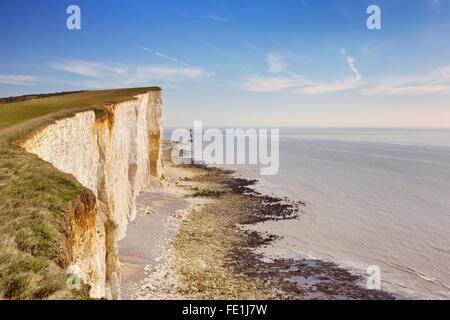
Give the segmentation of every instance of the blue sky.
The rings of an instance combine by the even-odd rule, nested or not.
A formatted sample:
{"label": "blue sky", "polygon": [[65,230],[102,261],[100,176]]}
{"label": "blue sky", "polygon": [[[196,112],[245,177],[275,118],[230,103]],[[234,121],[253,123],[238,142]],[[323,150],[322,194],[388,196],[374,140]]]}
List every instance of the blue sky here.
{"label": "blue sky", "polygon": [[[165,90],[165,125],[170,126],[189,126],[196,120],[203,120],[206,126],[450,126],[450,0],[285,0],[281,1],[251,0],[211,0],[171,1],[126,0],[92,1],[17,0],[0,3],[0,96],[88,89],[99,89],[159,85]],[[81,9],[81,30],[67,30],[66,25],[66,7],[76,3]],[[382,30],[369,30],[366,26],[366,8],[372,4],[380,6]]]}

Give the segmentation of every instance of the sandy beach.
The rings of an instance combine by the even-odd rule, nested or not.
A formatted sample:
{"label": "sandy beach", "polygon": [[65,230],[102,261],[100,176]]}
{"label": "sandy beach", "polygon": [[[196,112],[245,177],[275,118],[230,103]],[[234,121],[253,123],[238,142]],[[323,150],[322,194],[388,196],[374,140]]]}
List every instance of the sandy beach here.
{"label": "sandy beach", "polygon": [[[133,290],[136,286],[148,273],[148,271],[157,266],[163,255],[169,248],[170,245],[177,233],[177,224],[176,218],[173,213],[182,211],[189,207],[189,203],[183,199],[161,190],[162,191],[143,192],[137,199],[137,217],[128,227],[128,236],[119,243],[119,252],[122,269],[122,280],[121,284],[122,299],[131,299],[134,295]],[[149,243],[155,244],[149,247]]]}
{"label": "sandy beach", "polygon": [[[263,195],[252,188],[256,181],[232,177],[234,172],[200,165],[173,165],[170,160],[170,146],[166,145],[164,152],[164,179],[159,190],[140,194],[138,198],[138,216],[135,222],[130,224],[127,237],[119,243],[119,252],[122,265],[122,298],[143,300],[156,299],[394,299],[389,293],[364,288],[365,280],[331,263],[315,260],[269,259],[258,253],[256,249],[266,246],[277,240],[274,235],[250,231],[246,226],[269,220],[290,220],[302,213],[303,203]],[[148,243],[158,243],[149,247]]]}

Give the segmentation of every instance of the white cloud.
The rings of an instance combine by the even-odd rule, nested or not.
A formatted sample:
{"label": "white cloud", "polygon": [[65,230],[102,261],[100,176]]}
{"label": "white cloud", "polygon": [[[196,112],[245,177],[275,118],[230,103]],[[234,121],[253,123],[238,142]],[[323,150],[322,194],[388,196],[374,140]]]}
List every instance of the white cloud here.
{"label": "white cloud", "polygon": [[341,50],[341,54],[343,54],[345,56],[348,63],[351,69],[355,74],[357,80],[361,80],[361,77],[359,72],[354,63],[354,58],[351,57],[346,55],[345,51],[342,47]]}
{"label": "white cloud", "polygon": [[266,57],[266,61],[268,64],[268,72],[275,73],[283,71],[283,70],[287,65],[283,60],[284,56],[280,54],[267,54]]}
{"label": "white cloud", "polygon": [[[50,66],[55,69],[81,75],[93,77],[98,77],[105,72],[108,72],[109,67],[102,63],[88,61],[80,60],[73,60],[53,64]],[[109,70],[114,72],[114,69]]]}
{"label": "white cloud", "polygon": [[27,75],[4,75],[0,74],[0,83],[6,84],[19,85],[30,85],[34,83],[37,79],[35,76]]}
{"label": "white cloud", "polygon": [[[319,94],[330,93],[357,88],[362,85],[362,78],[358,70],[355,65],[353,58],[346,55],[344,49],[341,49],[341,53],[345,56],[350,68],[355,74],[355,78],[344,78],[337,80],[325,82],[319,82],[306,79],[303,75],[291,74],[281,77],[267,77],[254,75],[250,77],[247,77],[241,85],[241,89],[246,91],[261,92],[275,92],[291,88],[294,93],[305,94]],[[283,61],[283,56],[271,54],[266,56],[266,60],[269,65],[269,72],[281,72],[286,66]]]}
{"label": "white cloud", "polygon": [[254,76],[247,77],[243,83],[242,82],[241,87],[244,91],[259,92],[275,92],[290,88],[293,88],[309,84],[309,82],[299,75],[297,75],[291,78],[283,77],[268,77],[253,75]]}
{"label": "white cloud", "polygon": [[443,93],[450,93],[450,65],[442,67],[427,74],[403,77],[383,80],[380,84],[370,88],[366,88],[361,90],[362,93],[367,95],[384,94],[412,94]]}
{"label": "white cloud", "polygon": [[229,22],[232,20],[225,18],[214,15],[208,15],[207,18],[211,20],[219,21],[224,22]]}
{"label": "white cloud", "polygon": [[441,12],[441,2],[443,1],[439,0],[431,0],[431,7],[436,11],[439,13]]}
{"label": "white cloud", "polygon": [[214,74],[203,69],[194,67],[173,67],[151,66],[139,66],[132,71],[126,81],[131,84],[138,83],[143,83],[151,81],[160,81],[160,80],[172,82],[177,82],[185,80],[192,80],[207,77],[214,75]]}
{"label": "white cloud", "polygon": [[363,83],[361,82],[362,78],[358,70],[355,65],[355,61],[353,57],[348,56],[343,48],[340,49],[341,54],[345,57],[350,68],[355,74],[355,78],[345,78],[329,82],[321,82],[315,83],[309,86],[295,90],[295,92],[302,94],[317,94],[330,93],[357,88]]}
{"label": "white cloud", "polygon": [[359,79],[349,78],[331,82],[317,83],[313,84],[313,85],[302,88],[295,90],[296,93],[307,94],[320,94],[337,92],[345,90],[353,89],[358,87],[362,84]]}
{"label": "white cloud", "polygon": [[178,59],[164,54],[159,52],[152,49],[151,49],[144,47],[139,47],[145,51],[151,52],[160,57],[166,59],[170,60],[176,63],[179,63],[185,66],[190,66],[187,63]]}
{"label": "white cloud", "polygon": [[187,67],[183,66],[175,67],[150,65],[130,66],[119,64],[109,64],[92,61],[78,60],[71,60],[53,64],[51,66],[56,69],[92,78],[82,82],[87,87],[101,88],[137,85],[147,85],[157,81],[178,82],[188,80],[193,80],[211,76],[215,74],[198,67]]}
{"label": "white cloud", "polygon": [[309,86],[295,90],[295,92],[302,94],[317,94],[332,93],[356,88],[362,85],[362,81],[361,83],[362,78],[358,70],[355,65],[355,61],[353,57],[348,56],[343,48],[340,49],[341,54],[345,57],[350,68],[355,74],[355,78],[345,78],[329,82],[321,82],[315,83]]}

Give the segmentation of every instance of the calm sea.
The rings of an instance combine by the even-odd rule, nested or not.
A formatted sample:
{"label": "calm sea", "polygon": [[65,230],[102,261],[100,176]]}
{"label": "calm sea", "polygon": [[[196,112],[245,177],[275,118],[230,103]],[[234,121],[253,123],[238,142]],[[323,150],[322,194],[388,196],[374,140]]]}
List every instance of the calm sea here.
{"label": "calm sea", "polygon": [[273,194],[306,202],[304,213],[294,220],[261,223],[251,228],[260,231],[266,231],[282,236],[281,240],[263,251],[267,255],[293,258],[306,257],[331,261],[363,275],[369,265],[380,266],[383,289],[413,298],[427,298],[450,299],[450,129],[376,129],[290,128],[281,130],[280,141],[280,169],[278,174],[273,176],[259,176],[259,168],[251,166],[231,166],[242,176],[260,180],[256,188],[267,194]]}

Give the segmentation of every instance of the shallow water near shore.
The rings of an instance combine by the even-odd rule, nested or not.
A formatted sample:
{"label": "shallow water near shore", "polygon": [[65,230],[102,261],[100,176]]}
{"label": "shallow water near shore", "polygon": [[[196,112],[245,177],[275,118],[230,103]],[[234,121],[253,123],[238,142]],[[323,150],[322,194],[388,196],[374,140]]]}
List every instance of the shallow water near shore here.
{"label": "shallow water near shore", "polygon": [[259,176],[259,168],[251,166],[227,166],[243,177],[260,180],[256,187],[260,192],[307,202],[303,213],[298,219],[282,221],[269,221],[252,226],[253,230],[273,233],[283,238],[262,251],[269,256],[295,258],[306,257],[330,261],[364,275],[368,266],[375,265],[381,267],[382,289],[411,298],[450,299],[450,239],[448,232],[450,228],[450,130],[445,129],[281,129],[280,142],[280,172],[274,176]]}
{"label": "shallow water near shore", "polygon": [[263,191],[306,201],[305,214],[293,221],[269,222],[256,226],[255,230],[269,230],[284,238],[273,247],[268,249],[266,253],[293,257],[302,255],[331,261],[364,273],[369,265],[377,265],[381,267],[382,289],[403,294],[412,298],[427,298],[446,299],[450,298],[450,218],[450,130],[409,130],[405,129],[375,130],[282,130],[280,140],[280,173],[275,176],[257,177],[250,168],[240,168],[240,172],[260,180],[259,188]]}

